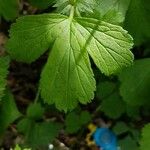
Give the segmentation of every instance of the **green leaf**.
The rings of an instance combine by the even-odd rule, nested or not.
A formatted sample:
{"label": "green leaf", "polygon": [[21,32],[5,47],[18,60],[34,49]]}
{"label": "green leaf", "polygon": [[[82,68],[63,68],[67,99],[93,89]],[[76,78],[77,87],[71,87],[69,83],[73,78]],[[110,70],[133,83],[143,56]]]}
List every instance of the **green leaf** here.
{"label": "green leaf", "polygon": [[[6,45],[8,51],[11,55],[11,56],[20,61],[29,62],[29,63],[34,61],[42,55],[50,46],[56,37],[55,33],[56,35],[60,34],[60,30],[57,30],[58,29],[60,23],[61,24],[66,18],[66,17],[58,15],[40,15],[32,16],[33,15],[29,16],[22,17],[18,19],[16,24],[13,24],[10,31],[10,35],[11,39],[8,41],[7,46]],[[56,33],[55,31],[56,29],[57,31]]]}
{"label": "green leaf", "polygon": [[32,5],[41,9],[45,9],[52,5],[55,1],[56,0],[28,0]]}
{"label": "green leaf", "polygon": [[77,100],[82,103],[85,104],[93,99],[94,95],[95,85],[95,81],[93,77],[93,73],[91,69],[88,54],[87,52],[83,53],[82,54],[81,50],[85,41],[79,32],[76,28],[75,24],[71,23],[70,22],[70,21],[66,19],[59,28],[65,28],[65,30],[61,29],[61,34],[59,34],[59,38],[56,39],[48,59],[48,61],[42,73],[41,78],[41,93],[44,100],[48,103],[55,103],[57,108],[61,110],[62,109],[66,111],[69,109],[73,109],[77,104]]}
{"label": "green leaf", "polygon": [[135,127],[131,128],[130,127],[130,131],[134,140],[138,143],[139,143],[141,136],[140,130],[135,128]]}
{"label": "green leaf", "polygon": [[150,149],[150,141],[149,143],[150,137],[150,123],[146,125],[145,126],[142,130],[142,138],[140,144],[140,150],[146,150]]}
{"label": "green leaf", "polygon": [[[14,149],[15,150],[21,150],[20,146],[17,144]],[[12,150],[12,149],[11,148],[11,150]]]}
{"label": "green leaf", "polygon": [[91,121],[91,114],[87,111],[82,111],[79,117],[80,123],[82,125],[84,125]]}
{"label": "green leaf", "polygon": [[129,127],[123,122],[117,122],[115,126],[113,128],[114,133],[116,133],[118,135],[125,133],[129,131]]}
{"label": "green leaf", "polygon": [[136,45],[139,45],[146,41],[147,39],[150,40],[150,29],[149,31],[150,23],[150,14],[149,16],[150,8],[150,1],[148,0],[131,0],[129,8],[127,12],[127,13],[124,25],[125,27],[133,37]]}
{"label": "green leaf", "polygon": [[25,140],[31,147],[35,148],[39,148],[39,147],[48,145],[48,143],[53,141],[58,135],[59,132],[62,127],[62,125],[58,123],[50,122],[35,123],[34,121],[29,119],[30,118],[23,118],[25,119],[21,120],[17,126],[20,132],[24,134],[25,136]]}
{"label": "green leaf", "polygon": [[8,73],[9,61],[10,60],[9,57],[5,56],[7,57],[0,57],[0,102],[1,100],[1,99],[3,96],[6,85],[6,78]]}
{"label": "green leaf", "polygon": [[[139,150],[138,146],[137,145],[136,141],[135,141],[129,136],[126,137],[122,140],[119,141],[119,143],[121,150]],[[147,150],[147,149],[146,148],[146,150]]]}
{"label": "green leaf", "polygon": [[27,116],[30,118],[32,118],[36,120],[37,119],[41,119],[44,113],[44,108],[42,108],[42,106],[38,103],[33,103],[35,104],[30,104],[27,110]]}
{"label": "green leaf", "polygon": [[94,11],[94,14],[91,16],[95,18],[95,17],[103,20],[104,21],[109,22],[114,24],[118,24],[123,22],[125,18],[126,14],[127,9],[128,11],[128,5],[129,7],[130,0],[97,0],[98,2]]}
{"label": "green leaf", "polygon": [[115,83],[107,81],[103,82],[101,82],[97,85],[96,96],[97,94],[98,98],[103,99],[110,96],[114,91],[115,91],[116,87]]}
{"label": "green leaf", "polygon": [[126,105],[126,114],[130,117],[136,119],[138,119],[140,116],[140,107],[138,106],[134,106],[127,104]]}
{"label": "green leaf", "polygon": [[57,7],[57,12],[64,14],[67,14],[67,16],[70,12],[72,6],[75,6],[75,11],[76,15],[80,16],[82,13],[93,13],[93,11],[97,3],[96,0],[57,0],[56,5],[55,3],[54,7]]}
{"label": "green leaf", "polygon": [[90,113],[86,111],[83,111],[79,114],[78,114],[74,112],[69,113],[66,118],[65,122],[66,130],[67,132],[73,134],[71,133],[75,133],[79,131],[83,125],[85,125],[89,122],[91,121],[91,117]]}
{"label": "green leaf", "polygon": [[150,93],[149,95],[150,83],[150,60],[148,57],[147,59],[143,59],[135,61],[134,65],[130,68],[126,69],[121,73],[119,77],[121,82],[120,92],[123,99],[127,104],[134,106],[139,106],[144,105],[149,103],[149,99]]}
{"label": "green leaf", "polygon": [[36,147],[38,148],[40,146],[45,146],[49,144],[51,142],[57,137],[59,132],[62,127],[60,124],[51,122],[45,122],[43,123],[36,123],[34,127],[30,130],[27,140],[27,144],[28,142],[32,147]]}
{"label": "green leaf", "polygon": [[9,91],[6,91],[5,95],[2,100],[2,105],[0,107],[0,135],[3,134],[3,133],[7,127],[19,117],[21,116],[21,115],[16,106],[15,101],[12,95]]}
{"label": "green leaf", "polygon": [[133,45],[131,36],[124,30],[120,26],[114,25],[101,21],[99,21],[95,19],[83,18],[81,18],[77,19],[81,26],[78,30],[79,30],[83,37],[85,37],[87,43],[90,39],[90,42],[86,44],[88,52],[93,59],[98,68],[106,75],[110,75],[116,73],[122,69],[124,67],[126,67],[132,64],[133,59],[133,55],[129,50],[132,46]]}
{"label": "green leaf", "polygon": [[7,20],[12,20],[16,18],[18,14],[19,8],[19,1],[17,0],[0,0],[0,16],[2,16]]}
{"label": "green leaf", "polygon": [[115,93],[113,94],[107,98],[103,100],[101,106],[101,110],[109,117],[115,119],[119,118],[125,111],[125,104],[120,97],[121,96],[117,93]]}
{"label": "green leaf", "polygon": [[73,134],[71,133],[76,133],[81,127],[81,126],[80,122],[79,117],[75,112],[72,112],[68,114],[65,121],[66,131],[67,132]]}
{"label": "green leaf", "polygon": [[32,149],[28,148],[21,149],[21,147],[17,144],[14,149],[9,149],[12,150],[30,150]]}
{"label": "green leaf", "polygon": [[51,49],[48,60],[44,68],[42,73],[40,82],[41,94],[44,101],[50,104],[55,103],[58,109],[67,111],[72,109],[77,105],[78,101],[83,104],[89,103],[94,96],[95,82],[89,59],[88,52],[96,64],[102,72],[108,75],[118,72],[122,68],[132,64],[133,56],[129,49],[133,46],[131,35],[130,37],[125,30],[124,31],[121,27],[104,22],[99,21],[95,19],[79,18],[73,19],[71,15],[68,19],[68,17],[63,15],[49,14],[42,15],[20,17],[17,21],[12,27],[10,31],[10,38],[7,44],[7,48],[12,57],[18,60],[28,62],[32,62],[42,55],[48,48],[52,48]]}

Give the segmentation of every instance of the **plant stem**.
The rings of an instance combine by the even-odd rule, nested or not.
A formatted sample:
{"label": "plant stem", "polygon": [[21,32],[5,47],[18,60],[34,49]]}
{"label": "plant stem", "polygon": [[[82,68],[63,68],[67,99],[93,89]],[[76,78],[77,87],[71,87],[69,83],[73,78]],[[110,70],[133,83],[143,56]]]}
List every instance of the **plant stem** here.
{"label": "plant stem", "polygon": [[35,98],[34,103],[38,103],[37,102],[39,98],[40,93],[40,89],[39,87]]}
{"label": "plant stem", "polygon": [[75,7],[73,5],[70,12],[70,14],[69,18],[72,22],[72,20],[74,16]]}

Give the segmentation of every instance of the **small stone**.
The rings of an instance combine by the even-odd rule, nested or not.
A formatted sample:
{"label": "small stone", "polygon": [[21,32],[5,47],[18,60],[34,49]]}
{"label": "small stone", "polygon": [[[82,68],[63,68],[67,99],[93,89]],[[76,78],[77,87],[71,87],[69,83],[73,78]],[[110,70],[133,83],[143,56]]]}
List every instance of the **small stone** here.
{"label": "small stone", "polygon": [[48,148],[49,146],[49,150],[52,150],[54,148],[53,144],[49,144]]}

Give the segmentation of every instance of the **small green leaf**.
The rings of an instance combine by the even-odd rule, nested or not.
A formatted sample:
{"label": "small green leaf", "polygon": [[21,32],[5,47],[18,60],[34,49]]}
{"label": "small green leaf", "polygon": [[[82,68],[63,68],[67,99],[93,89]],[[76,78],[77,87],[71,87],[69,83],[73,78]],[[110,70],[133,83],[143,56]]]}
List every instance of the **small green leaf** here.
{"label": "small green leaf", "polygon": [[67,132],[73,134],[71,133],[76,133],[80,128],[81,127],[79,117],[76,113],[72,112],[68,114],[65,121],[66,131]]}
{"label": "small green leaf", "polygon": [[[133,139],[129,136],[126,137],[122,140],[119,141],[119,145],[121,149],[122,150],[139,150],[138,146],[135,140]],[[148,150],[147,148],[146,150]]]}
{"label": "small green leaf", "polygon": [[142,130],[142,138],[140,144],[140,150],[149,150],[150,148],[150,124],[149,124],[145,125],[145,126]]}
{"label": "small green leaf", "polygon": [[29,133],[31,129],[34,124],[34,121],[28,118],[24,118],[18,122],[17,127],[18,131],[24,134],[28,134],[28,131]]}
{"label": "small green leaf", "polygon": [[139,143],[141,136],[140,130],[139,130],[134,127],[129,129],[131,130],[130,131],[134,140],[138,143]]}
{"label": "small green leaf", "polygon": [[45,146],[49,144],[51,142],[57,137],[59,132],[62,127],[63,126],[57,123],[49,122],[45,122],[43,123],[36,123],[34,127],[32,127],[32,128],[28,134],[27,143],[28,143],[33,147],[39,148],[37,147],[41,146]]}
{"label": "small green leaf", "polygon": [[129,131],[129,127],[123,122],[117,122],[115,126],[113,128],[114,133],[116,133],[118,135],[122,134]]}
{"label": "small green leaf", "polygon": [[72,134],[78,132],[82,127],[84,125],[91,121],[91,117],[90,113],[86,111],[83,111],[79,114],[78,114],[74,112],[69,113],[66,118],[65,122],[66,130],[67,132]]}
{"label": "small green leaf", "polygon": [[0,57],[0,102],[1,100],[1,99],[3,96],[5,90],[6,84],[6,79],[8,72],[9,62],[10,60],[8,56],[4,57]]}
{"label": "small green leaf", "polygon": [[21,147],[17,144],[14,149],[15,150],[21,150]]}
{"label": "small green leaf", "polygon": [[125,104],[120,97],[121,96],[117,93],[115,93],[113,94],[107,98],[103,100],[101,106],[101,110],[109,117],[115,119],[119,118],[125,111]]}
{"label": "small green leaf", "polygon": [[97,98],[103,99],[110,96],[114,91],[116,87],[115,83],[106,81],[104,82],[100,82],[97,86],[96,95],[99,97]]}
{"label": "small green leaf", "polygon": [[127,29],[131,35],[132,35],[134,39],[134,43],[137,45],[139,45],[145,42],[150,40],[150,29],[149,31],[150,23],[150,14],[149,16],[150,8],[150,1],[148,0],[131,0],[129,8],[127,12],[127,13],[124,25],[125,29]]}
{"label": "small green leaf", "polygon": [[57,7],[57,12],[68,15],[70,12],[72,6],[75,6],[75,11],[76,15],[80,16],[83,13],[93,13],[93,11],[97,3],[96,0],[57,0],[56,5],[55,3],[54,7]]}
{"label": "small green leaf", "polygon": [[19,8],[19,1],[17,0],[0,0],[0,16],[2,16],[7,20],[12,20],[16,18],[18,14]]}
{"label": "small green leaf", "polygon": [[42,117],[44,113],[44,108],[42,108],[42,106],[38,103],[34,103],[36,104],[30,104],[27,110],[27,115],[29,118],[38,119],[42,118]]}
{"label": "small green leaf", "polygon": [[80,124],[83,125],[84,125],[91,121],[91,114],[87,111],[82,111],[79,117],[80,117],[79,121],[80,119]]}
{"label": "small green leaf", "polygon": [[138,119],[140,116],[140,107],[138,106],[134,106],[127,104],[126,105],[126,114],[130,117],[136,119]]}
{"label": "small green leaf", "polygon": [[2,104],[0,110],[0,135],[4,133],[2,132],[6,131],[4,130],[7,129],[10,124],[14,122],[17,118],[21,116],[21,115],[16,106],[15,101],[12,95],[8,90],[7,92],[6,90],[5,95],[2,100]]}
{"label": "small green leaf", "polygon": [[52,5],[55,1],[56,0],[28,0],[32,5],[41,9],[45,9]]}
{"label": "small green leaf", "polygon": [[9,149],[12,150],[32,150],[29,148],[25,148],[21,149],[21,147],[17,144],[14,149]]}
{"label": "small green leaf", "polygon": [[48,143],[53,141],[58,135],[59,132],[62,127],[62,125],[58,123],[50,122],[35,123],[34,121],[28,118],[25,118],[19,122],[17,126],[19,131],[25,135],[25,139],[26,143],[30,145],[31,147],[35,148],[39,148],[39,147],[48,145]]}
{"label": "small green leaf", "polygon": [[149,99],[150,93],[149,94],[150,84],[150,60],[148,57],[147,59],[143,59],[135,61],[134,65],[130,68],[125,69],[119,76],[121,83],[120,91],[121,95],[122,96],[124,101],[128,104],[134,106],[139,106],[144,105],[149,103]]}
{"label": "small green leaf", "polygon": [[130,3],[130,0],[97,0],[98,5],[97,3],[95,10],[94,8],[94,15],[93,13],[92,17],[101,19],[101,20],[114,24],[119,24],[123,22],[125,18],[127,10],[128,10],[128,7]]}

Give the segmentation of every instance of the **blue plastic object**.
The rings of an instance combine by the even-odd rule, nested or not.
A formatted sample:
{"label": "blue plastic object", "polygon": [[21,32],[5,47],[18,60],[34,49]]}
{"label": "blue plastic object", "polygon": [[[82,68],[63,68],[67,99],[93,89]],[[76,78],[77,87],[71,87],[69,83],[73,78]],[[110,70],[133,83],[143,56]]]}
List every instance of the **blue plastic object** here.
{"label": "blue plastic object", "polygon": [[97,128],[94,134],[93,133],[94,140],[97,146],[98,146],[103,150],[117,150],[117,138],[115,134],[110,130],[107,128]]}

